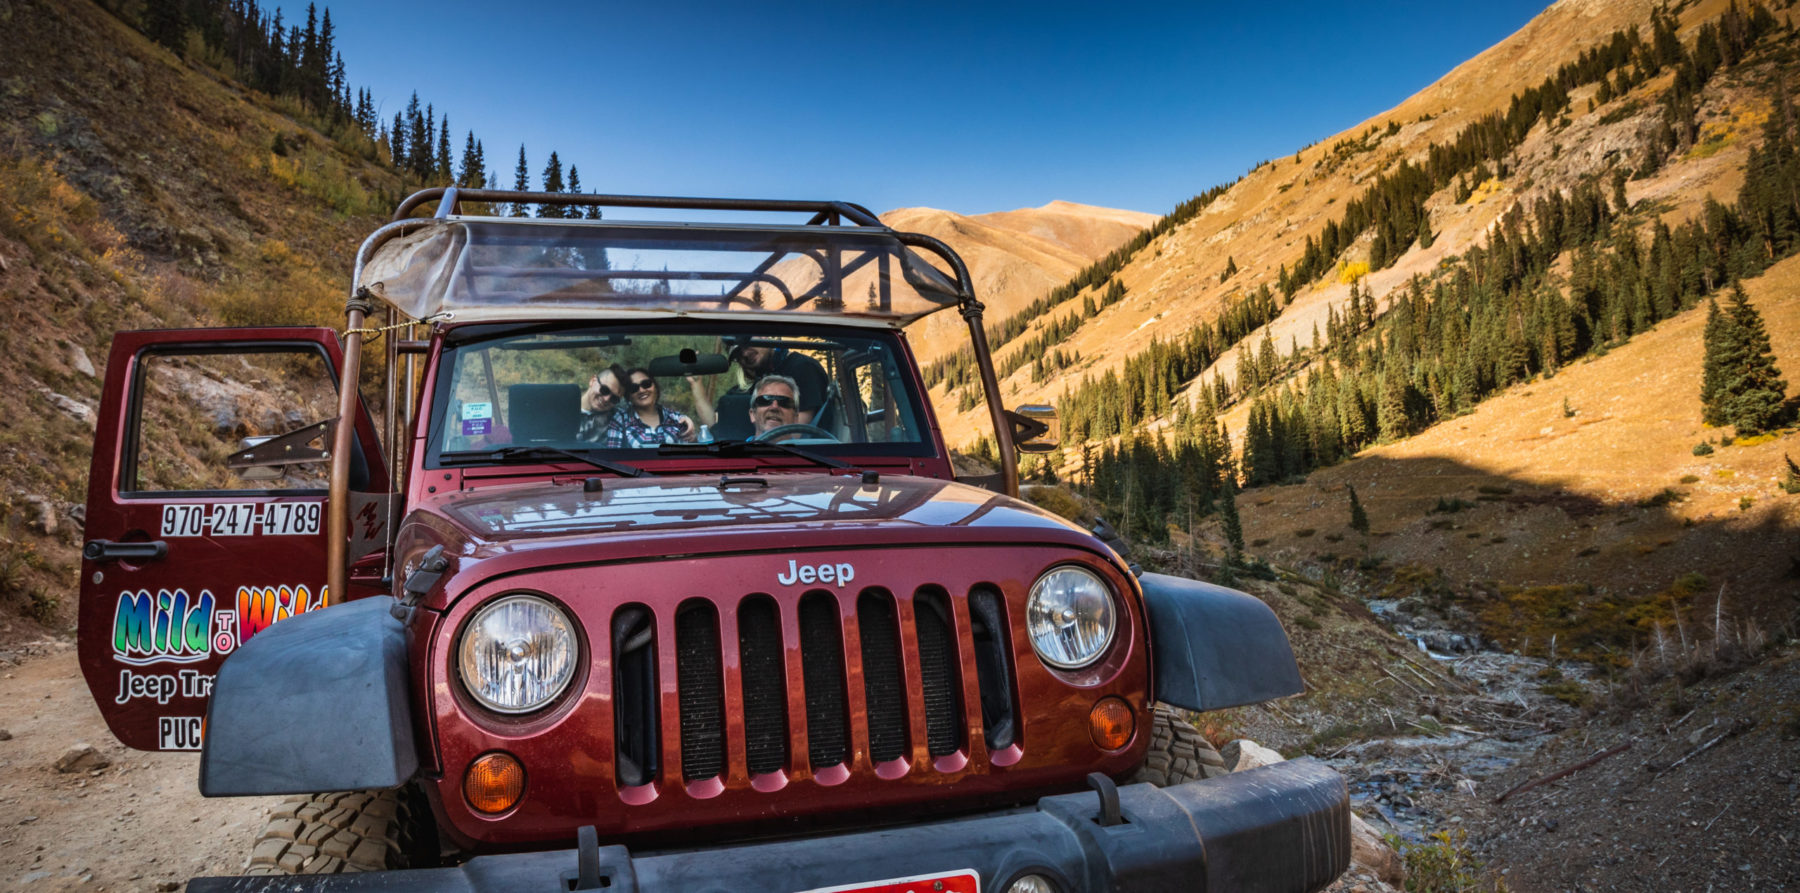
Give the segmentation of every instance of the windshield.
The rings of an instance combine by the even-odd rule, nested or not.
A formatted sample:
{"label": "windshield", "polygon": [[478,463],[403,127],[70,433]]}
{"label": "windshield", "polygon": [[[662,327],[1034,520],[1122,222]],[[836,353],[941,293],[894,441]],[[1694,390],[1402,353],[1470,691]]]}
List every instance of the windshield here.
{"label": "windshield", "polygon": [[882,228],[746,226],[449,218],[405,223],[406,233],[382,242],[359,271],[359,283],[412,318],[448,315],[458,320],[565,318],[576,312],[725,314],[786,317],[796,314],[839,317],[898,326],[958,302],[954,283],[903,245],[895,234]]}
{"label": "windshield", "polygon": [[633,463],[653,457],[730,449],[763,453],[803,451],[821,456],[933,456],[935,449],[897,335],[884,330],[796,325],[735,325],[668,321],[625,325],[522,325],[461,327],[448,333],[441,357],[430,432],[432,466],[513,461],[568,461],[563,451]]}

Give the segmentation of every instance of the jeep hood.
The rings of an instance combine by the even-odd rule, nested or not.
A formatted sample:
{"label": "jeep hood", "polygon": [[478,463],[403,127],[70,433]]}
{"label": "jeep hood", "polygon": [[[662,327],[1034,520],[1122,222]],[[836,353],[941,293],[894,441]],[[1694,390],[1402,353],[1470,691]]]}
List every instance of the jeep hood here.
{"label": "jeep hood", "polygon": [[492,484],[441,496],[421,508],[408,523],[427,527],[468,572],[471,559],[512,572],[549,564],[779,549],[933,544],[942,546],[1057,542],[1104,553],[1108,551],[1083,529],[1019,500],[958,483],[934,479],[883,474],[877,483],[864,484],[860,477],[828,473],[789,473],[725,479],[713,474],[633,479],[606,479],[599,492],[585,492],[582,480]]}

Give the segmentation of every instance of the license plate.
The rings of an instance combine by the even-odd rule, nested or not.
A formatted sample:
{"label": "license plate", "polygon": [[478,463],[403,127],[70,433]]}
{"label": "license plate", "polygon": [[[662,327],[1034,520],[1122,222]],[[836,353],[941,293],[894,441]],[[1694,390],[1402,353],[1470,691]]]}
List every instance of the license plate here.
{"label": "license plate", "polygon": [[800,893],[979,893],[979,875],[973,870],[962,870],[946,873],[880,880],[871,882],[802,891]]}

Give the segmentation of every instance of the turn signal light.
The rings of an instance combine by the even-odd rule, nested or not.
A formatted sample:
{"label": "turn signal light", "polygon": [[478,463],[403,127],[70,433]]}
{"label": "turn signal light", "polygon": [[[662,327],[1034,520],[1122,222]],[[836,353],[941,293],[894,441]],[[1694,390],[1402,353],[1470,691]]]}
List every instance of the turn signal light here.
{"label": "turn signal light", "polygon": [[465,795],[471,806],[482,813],[497,814],[512,808],[522,796],[525,785],[524,769],[516,757],[501,751],[482,755],[470,765],[465,775],[464,788]]}
{"label": "turn signal light", "polygon": [[1130,707],[1122,698],[1108,697],[1098,701],[1090,711],[1090,729],[1093,741],[1100,750],[1112,751],[1122,749],[1131,739],[1135,729],[1135,719]]}

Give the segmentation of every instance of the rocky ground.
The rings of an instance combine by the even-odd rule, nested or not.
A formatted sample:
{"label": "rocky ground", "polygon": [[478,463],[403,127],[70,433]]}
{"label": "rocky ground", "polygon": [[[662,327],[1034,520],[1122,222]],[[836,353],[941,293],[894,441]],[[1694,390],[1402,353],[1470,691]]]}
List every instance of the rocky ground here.
{"label": "rocky ground", "polygon": [[276,798],[204,799],[196,792],[197,754],[147,753],[126,749],[114,741],[90,698],[71,642],[49,639],[0,652],[0,765],[0,889],[30,891],[175,891],[191,876],[237,873]]}

